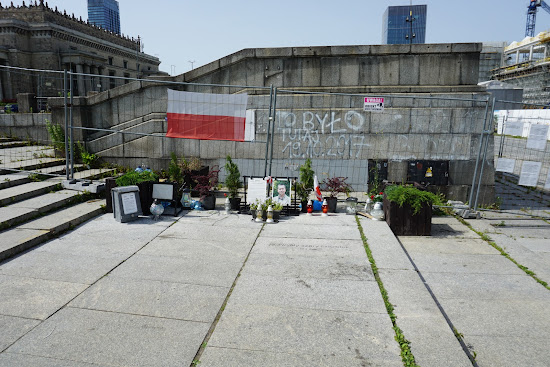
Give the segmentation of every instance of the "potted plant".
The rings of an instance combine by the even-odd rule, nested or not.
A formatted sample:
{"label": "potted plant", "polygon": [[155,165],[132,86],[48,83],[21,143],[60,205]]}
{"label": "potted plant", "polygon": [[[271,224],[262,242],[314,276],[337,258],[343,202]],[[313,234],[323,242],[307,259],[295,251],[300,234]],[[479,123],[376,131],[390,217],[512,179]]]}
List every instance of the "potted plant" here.
{"label": "potted plant", "polygon": [[229,155],[227,155],[226,160],[225,168],[227,175],[225,180],[225,184],[229,192],[229,196],[231,205],[231,210],[239,210],[241,198],[237,197],[239,189],[241,189],[243,185],[240,179],[240,174],[238,166],[234,163]]}
{"label": "potted plant", "polygon": [[250,204],[250,214],[251,214],[253,219],[257,218],[256,217],[256,213],[259,205],[259,202],[256,200],[255,202]]}
{"label": "potted plant", "polygon": [[200,176],[204,176],[208,175],[209,171],[209,167],[202,165],[200,158],[196,157],[193,157],[188,159],[184,158],[179,163],[180,168],[182,175],[183,182],[183,186],[191,190],[191,196],[199,196],[198,191],[194,190],[196,183],[193,177]]}
{"label": "potted plant", "polygon": [[282,203],[278,203],[276,202],[272,204],[273,212],[273,220],[275,221],[279,221],[280,217],[280,214],[283,208],[283,207]]}
{"label": "potted plant", "polygon": [[345,193],[347,197],[351,191],[352,193],[352,186],[346,183],[347,177],[333,177],[325,180],[321,183],[324,185],[324,190],[329,192],[329,196],[324,198],[327,202],[328,206],[328,211],[334,213],[336,212],[337,202],[337,195],[341,193]]}
{"label": "potted plant", "polygon": [[311,161],[308,157],[304,164],[300,166],[299,171],[299,180],[296,184],[296,195],[300,198],[302,206],[302,212],[306,212],[307,200],[308,202],[310,192],[314,189],[314,172],[311,166]]}
{"label": "potted plant", "polygon": [[431,235],[432,204],[441,205],[441,199],[436,195],[430,192],[421,190],[410,185],[391,185],[386,188],[384,192],[384,200],[383,204],[386,221],[392,230],[396,235],[413,235],[418,236],[427,235]]}
{"label": "potted plant", "polygon": [[219,170],[213,168],[208,171],[207,175],[197,175],[192,178],[196,184],[194,188],[197,192],[204,209],[207,210],[211,210],[215,209],[216,198],[212,190],[217,187],[218,181],[218,176]]}

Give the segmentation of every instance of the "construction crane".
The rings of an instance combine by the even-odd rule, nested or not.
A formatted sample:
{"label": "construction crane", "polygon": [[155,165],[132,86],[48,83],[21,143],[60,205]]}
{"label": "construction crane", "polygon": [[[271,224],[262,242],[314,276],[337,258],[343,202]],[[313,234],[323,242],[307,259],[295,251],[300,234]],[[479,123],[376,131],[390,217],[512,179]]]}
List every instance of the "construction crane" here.
{"label": "construction crane", "polygon": [[530,0],[530,3],[528,7],[527,17],[526,30],[525,37],[534,37],[536,20],[536,16],[538,7],[542,7],[545,10],[550,14],[550,6],[546,4],[544,0]]}

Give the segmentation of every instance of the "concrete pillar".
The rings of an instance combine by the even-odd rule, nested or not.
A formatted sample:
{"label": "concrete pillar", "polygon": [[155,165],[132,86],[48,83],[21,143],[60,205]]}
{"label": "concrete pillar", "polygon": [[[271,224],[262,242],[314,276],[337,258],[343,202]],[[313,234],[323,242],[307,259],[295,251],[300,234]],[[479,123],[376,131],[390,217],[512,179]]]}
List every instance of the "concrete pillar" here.
{"label": "concrete pillar", "polygon": [[109,81],[108,74],[109,76],[108,68],[104,67],[102,68],[101,69],[101,75],[103,76],[101,79],[102,88],[100,89],[103,91],[105,91],[109,89]]}
{"label": "concrete pillar", "polygon": [[96,91],[98,90],[97,86],[98,82],[97,73],[97,67],[93,65],[91,65],[90,68],[90,74],[92,74],[91,81],[91,89],[92,91]]}
{"label": "concrete pillar", "polygon": [[4,71],[4,69],[0,69],[0,100],[1,102],[4,98],[3,87],[3,80],[5,80]]}
{"label": "concrete pillar", "polygon": [[82,75],[83,71],[83,65],[81,64],[76,64],[76,72],[78,73],[77,78],[78,95],[81,96],[86,96],[85,83],[84,76]]}
{"label": "concrete pillar", "polygon": [[518,64],[519,62],[519,54],[520,56],[519,51],[520,50],[516,51],[516,57],[515,64]]}
{"label": "concrete pillar", "polygon": [[529,61],[532,61],[533,57],[533,50],[534,46],[532,44],[530,47],[529,57]]}
{"label": "concrete pillar", "polygon": [[[85,88],[86,94],[90,91],[94,90],[92,84],[91,76],[87,75],[85,77],[84,75],[85,83]],[[91,69],[89,65],[85,64],[84,63],[83,68],[85,74],[91,74]]]}

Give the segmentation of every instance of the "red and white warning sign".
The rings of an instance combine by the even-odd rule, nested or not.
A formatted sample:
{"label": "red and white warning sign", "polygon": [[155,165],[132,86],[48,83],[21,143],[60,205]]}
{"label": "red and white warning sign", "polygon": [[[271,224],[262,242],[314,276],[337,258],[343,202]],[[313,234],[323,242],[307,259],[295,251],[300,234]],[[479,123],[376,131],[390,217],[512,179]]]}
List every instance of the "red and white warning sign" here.
{"label": "red and white warning sign", "polygon": [[365,97],[364,100],[364,111],[379,112],[383,112],[384,110],[384,98],[382,97]]}

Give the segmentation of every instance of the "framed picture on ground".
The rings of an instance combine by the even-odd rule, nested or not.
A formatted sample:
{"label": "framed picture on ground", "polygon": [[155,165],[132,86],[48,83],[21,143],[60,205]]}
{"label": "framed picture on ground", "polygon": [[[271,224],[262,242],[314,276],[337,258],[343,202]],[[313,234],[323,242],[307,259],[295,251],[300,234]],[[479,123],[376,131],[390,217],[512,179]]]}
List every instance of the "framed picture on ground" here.
{"label": "framed picture on ground", "polygon": [[273,183],[272,198],[273,202],[281,203],[284,206],[291,205],[292,187],[291,183],[289,179],[276,179]]}

